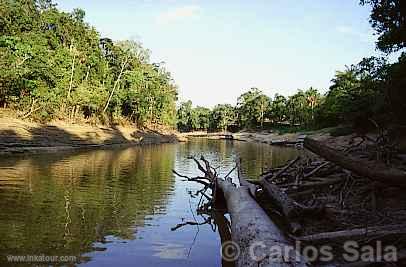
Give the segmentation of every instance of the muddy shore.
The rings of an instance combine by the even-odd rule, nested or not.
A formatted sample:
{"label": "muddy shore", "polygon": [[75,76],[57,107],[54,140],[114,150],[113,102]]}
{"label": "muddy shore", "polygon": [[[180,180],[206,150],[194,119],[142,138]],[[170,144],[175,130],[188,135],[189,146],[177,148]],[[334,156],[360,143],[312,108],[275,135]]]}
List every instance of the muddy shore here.
{"label": "muddy shore", "polygon": [[84,149],[104,148],[114,146],[122,146],[145,145],[168,143],[177,142],[183,140],[178,135],[176,131],[165,129],[149,129],[147,128],[139,129],[132,125],[108,127],[106,126],[94,126],[87,124],[71,124],[62,121],[43,124],[25,121],[13,118],[0,117],[0,155],[4,155],[57,152]]}

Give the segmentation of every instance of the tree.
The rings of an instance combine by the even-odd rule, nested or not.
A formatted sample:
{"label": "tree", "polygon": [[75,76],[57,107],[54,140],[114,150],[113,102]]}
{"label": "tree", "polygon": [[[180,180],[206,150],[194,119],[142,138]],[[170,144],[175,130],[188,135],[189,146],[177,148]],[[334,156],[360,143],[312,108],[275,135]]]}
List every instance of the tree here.
{"label": "tree", "polygon": [[372,9],[370,17],[370,23],[378,35],[377,47],[384,52],[394,52],[406,47],[406,3],[402,0],[360,0],[361,5],[365,5],[367,4],[371,5]]}
{"label": "tree", "polygon": [[55,118],[75,120],[77,117],[105,122],[112,122],[122,119],[128,119],[139,124],[156,123],[174,126],[176,117],[177,88],[170,74],[162,65],[150,62],[150,51],[134,40],[114,42],[107,38],[100,39],[99,33],[85,21],[85,11],[75,8],[72,13],[60,12],[50,0],[38,0],[16,1],[2,0],[0,6],[0,106],[9,106],[19,111],[21,117],[42,120],[51,120]]}
{"label": "tree", "polygon": [[269,117],[275,122],[281,123],[281,122],[285,121],[285,120],[287,116],[287,111],[286,107],[287,103],[287,99],[282,95],[276,94],[275,95],[272,102],[270,110],[270,114]]}
{"label": "tree", "polygon": [[197,120],[197,124],[195,128],[195,129],[202,130],[207,130],[210,126],[210,121],[211,113],[210,109],[203,107],[198,106],[193,110],[194,116]]}
{"label": "tree", "polygon": [[311,87],[305,91],[301,90],[298,90],[297,93],[289,97],[286,104],[286,110],[289,121],[291,125],[296,125],[305,126],[309,127],[315,124],[315,113],[317,108],[321,101],[321,96],[317,89]]}
{"label": "tree", "polygon": [[395,122],[405,125],[406,123],[406,101],[405,103],[406,95],[406,74],[406,55],[404,52],[397,62],[387,67],[387,77],[385,81],[385,87],[384,87],[387,98],[389,109],[394,116]]}
{"label": "tree", "polygon": [[268,113],[271,103],[270,98],[263,94],[259,89],[255,88],[251,88],[248,92],[242,94],[237,100],[237,107],[240,123],[242,127],[251,127],[259,125],[262,127],[266,116],[269,112]]}
{"label": "tree", "polygon": [[384,59],[371,57],[372,58],[366,58],[356,65],[352,65],[344,71],[338,71],[332,81],[332,86],[330,87],[320,111],[319,116],[323,126],[334,125],[338,123],[351,123],[365,121],[369,119],[376,119],[385,113],[385,81],[387,74],[387,64]]}
{"label": "tree", "polygon": [[287,104],[287,112],[290,124],[293,126],[294,125],[301,125],[304,121],[304,111],[306,99],[303,91],[299,89],[297,93],[293,95],[288,97]]}
{"label": "tree", "polygon": [[235,110],[231,105],[227,104],[218,104],[213,108],[212,115],[212,127],[214,130],[218,130],[227,131],[229,127],[229,126],[233,125],[236,121],[237,115]]}
{"label": "tree", "polygon": [[177,128],[181,131],[189,131],[193,130],[192,123],[193,110],[192,107],[192,103],[189,99],[189,101],[181,103],[177,111]]}
{"label": "tree", "polygon": [[[377,48],[382,51],[388,53],[400,51],[406,47],[406,3],[402,0],[362,0],[359,2],[363,5],[370,5],[372,9],[370,17],[370,23],[378,35]],[[404,89],[406,85],[405,76],[406,66],[405,53],[403,52],[397,62],[386,68],[387,74],[383,88],[389,110],[393,113],[394,117],[398,123],[406,123],[406,119],[404,115],[406,112],[406,107],[404,101],[406,97],[406,93]]]}
{"label": "tree", "polygon": [[304,92],[306,99],[307,105],[307,109],[306,116],[307,114],[306,121],[306,122],[308,125],[314,123],[315,117],[315,110],[320,104],[321,100],[321,96],[317,89],[310,87],[309,89]]}

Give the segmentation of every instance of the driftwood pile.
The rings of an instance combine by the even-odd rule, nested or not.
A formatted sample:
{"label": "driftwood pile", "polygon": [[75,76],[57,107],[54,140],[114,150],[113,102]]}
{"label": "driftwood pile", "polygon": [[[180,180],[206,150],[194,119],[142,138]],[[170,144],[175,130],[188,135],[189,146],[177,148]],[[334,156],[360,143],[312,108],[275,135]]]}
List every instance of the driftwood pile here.
{"label": "driftwood pile", "polygon": [[[180,174],[174,171],[175,174],[187,180],[197,182],[205,186],[197,193],[206,198],[208,202],[201,205],[199,209],[200,213],[210,214],[214,210],[218,211],[226,209],[231,218],[231,223],[228,223],[231,240],[237,244],[237,258],[229,257],[235,261],[235,266],[274,266],[278,267],[299,266],[307,266],[306,261],[295,248],[293,240],[287,237],[283,232],[280,227],[275,224],[255,200],[256,186],[248,182],[241,174],[239,164],[223,178],[219,177],[215,168],[202,156],[199,160],[193,157],[190,159],[194,160],[198,168],[204,175],[200,177],[188,177]],[[268,249],[272,247],[278,247],[285,251],[289,253],[279,254],[273,253]],[[228,177],[234,169],[238,169],[238,181]],[[174,227],[173,230],[178,228],[186,224],[195,224],[195,222],[186,222]],[[210,195],[206,194],[210,190]]]}
{"label": "driftwood pile", "polygon": [[[310,258],[297,247],[298,242],[304,245],[321,246],[328,244],[334,248],[334,256],[328,266],[400,266],[406,255],[406,198],[405,194],[406,176],[405,171],[378,163],[372,163],[332,149],[317,141],[306,138],[303,146],[317,155],[304,153],[284,166],[265,171],[258,177],[252,180],[243,176],[239,161],[225,177],[220,178],[216,171],[204,157],[198,159],[192,158],[203,175],[199,177],[189,177],[173,172],[186,180],[201,183],[204,187],[196,193],[202,197],[199,203],[199,212],[210,215],[202,223],[190,222],[179,224],[173,230],[188,224],[212,223],[218,225],[222,243],[230,239],[239,245],[240,252],[235,259],[235,266],[322,266],[328,264],[317,258]],[[356,241],[363,245],[381,242],[386,245],[394,245],[398,249],[397,258],[398,263],[386,262],[382,259],[367,262],[363,261],[349,263],[340,257],[340,251],[344,242],[350,240]],[[275,245],[290,249],[291,254],[277,256],[264,249]],[[261,257],[252,258],[251,244],[258,242],[266,246],[257,246],[254,254]],[[224,217],[223,212],[229,212],[231,219],[231,223]],[[238,174],[238,179],[229,178],[235,169]]]}

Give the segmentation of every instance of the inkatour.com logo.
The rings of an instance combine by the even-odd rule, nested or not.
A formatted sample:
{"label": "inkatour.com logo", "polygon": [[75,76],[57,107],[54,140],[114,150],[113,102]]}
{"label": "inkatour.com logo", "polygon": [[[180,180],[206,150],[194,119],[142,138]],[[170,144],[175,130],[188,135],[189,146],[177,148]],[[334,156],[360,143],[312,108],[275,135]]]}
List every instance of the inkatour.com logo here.
{"label": "inkatour.com logo", "polygon": [[8,263],[9,262],[16,262],[37,263],[48,263],[75,262],[77,258],[76,256],[68,255],[59,256],[53,255],[6,255]]}

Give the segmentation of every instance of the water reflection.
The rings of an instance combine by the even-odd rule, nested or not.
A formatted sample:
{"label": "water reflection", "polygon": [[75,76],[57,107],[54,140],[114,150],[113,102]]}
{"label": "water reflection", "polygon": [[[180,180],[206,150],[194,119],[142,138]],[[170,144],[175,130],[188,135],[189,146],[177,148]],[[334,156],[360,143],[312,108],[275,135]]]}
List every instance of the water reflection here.
{"label": "water reflection", "polygon": [[[245,175],[251,178],[255,178],[265,170],[269,168],[276,167],[282,165],[291,159],[298,155],[299,151],[293,148],[288,147],[272,146],[256,143],[225,141],[219,141],[196,138],[193,142],[185,144],[179,148],[179,153],[182,155],[198,155],[202,154],[213,163],[214,166],[219,167],[220,172],[227,173],[235,164],[236,159],[239,158],[242,160],[242,168]],[[175,160],[177,164],[181,159],[181,166],[178,166],[179,170],[187,171],[191,169],[195,169],[194,163],[186,158],[181,156],[179,160]]]}
{"label": "water reflection", "polygon": [[208,227],[201,226],[198,234],[193,226],[171,233],[170,228],[183,220],[192,220],[191,207],[196,204],[196,200],[190,198],[187,192],[198,187],[174,177],[171,171],[174,169],[187,175],[197,175],[195,164],[186,158],[191,155],[203,155],[219,167],[219,171],[225,173],[232,167],[237,156],[243,159],[242,164],[245,174],[250,177],[256,177],[264,168],[282,164],[296,155],[296,150],[240,142],[216,141],[200,139],[189,143],[176,145],[165,145],[93,151],[71,154],[53,154],[0,160],[0,266],[8,265],[5,255],[70,255],[81,256],[81,261],[94,266],[106,265],[151,266],[184,266],[195,264],[202,266],[218,266],[222,263],[219,255],[220,237]]}
{"label": "water reflection", "polygon": [[123,239],[134,239],[137,235],[137,228],[149,223],[146,217],[155,214],[164,213],[169,194],[173,190],[174,178],[171,173],[174,158],[175,146],[163,146],[141,147],[122,150],[103,150],[65,156],[47,155],[24,159],[1,161],[0,166],[0,255],[32,255],[36,254],[55,255],[79,255],[90,250],[94,241],[105,242],[106,235],[114,235]]}

